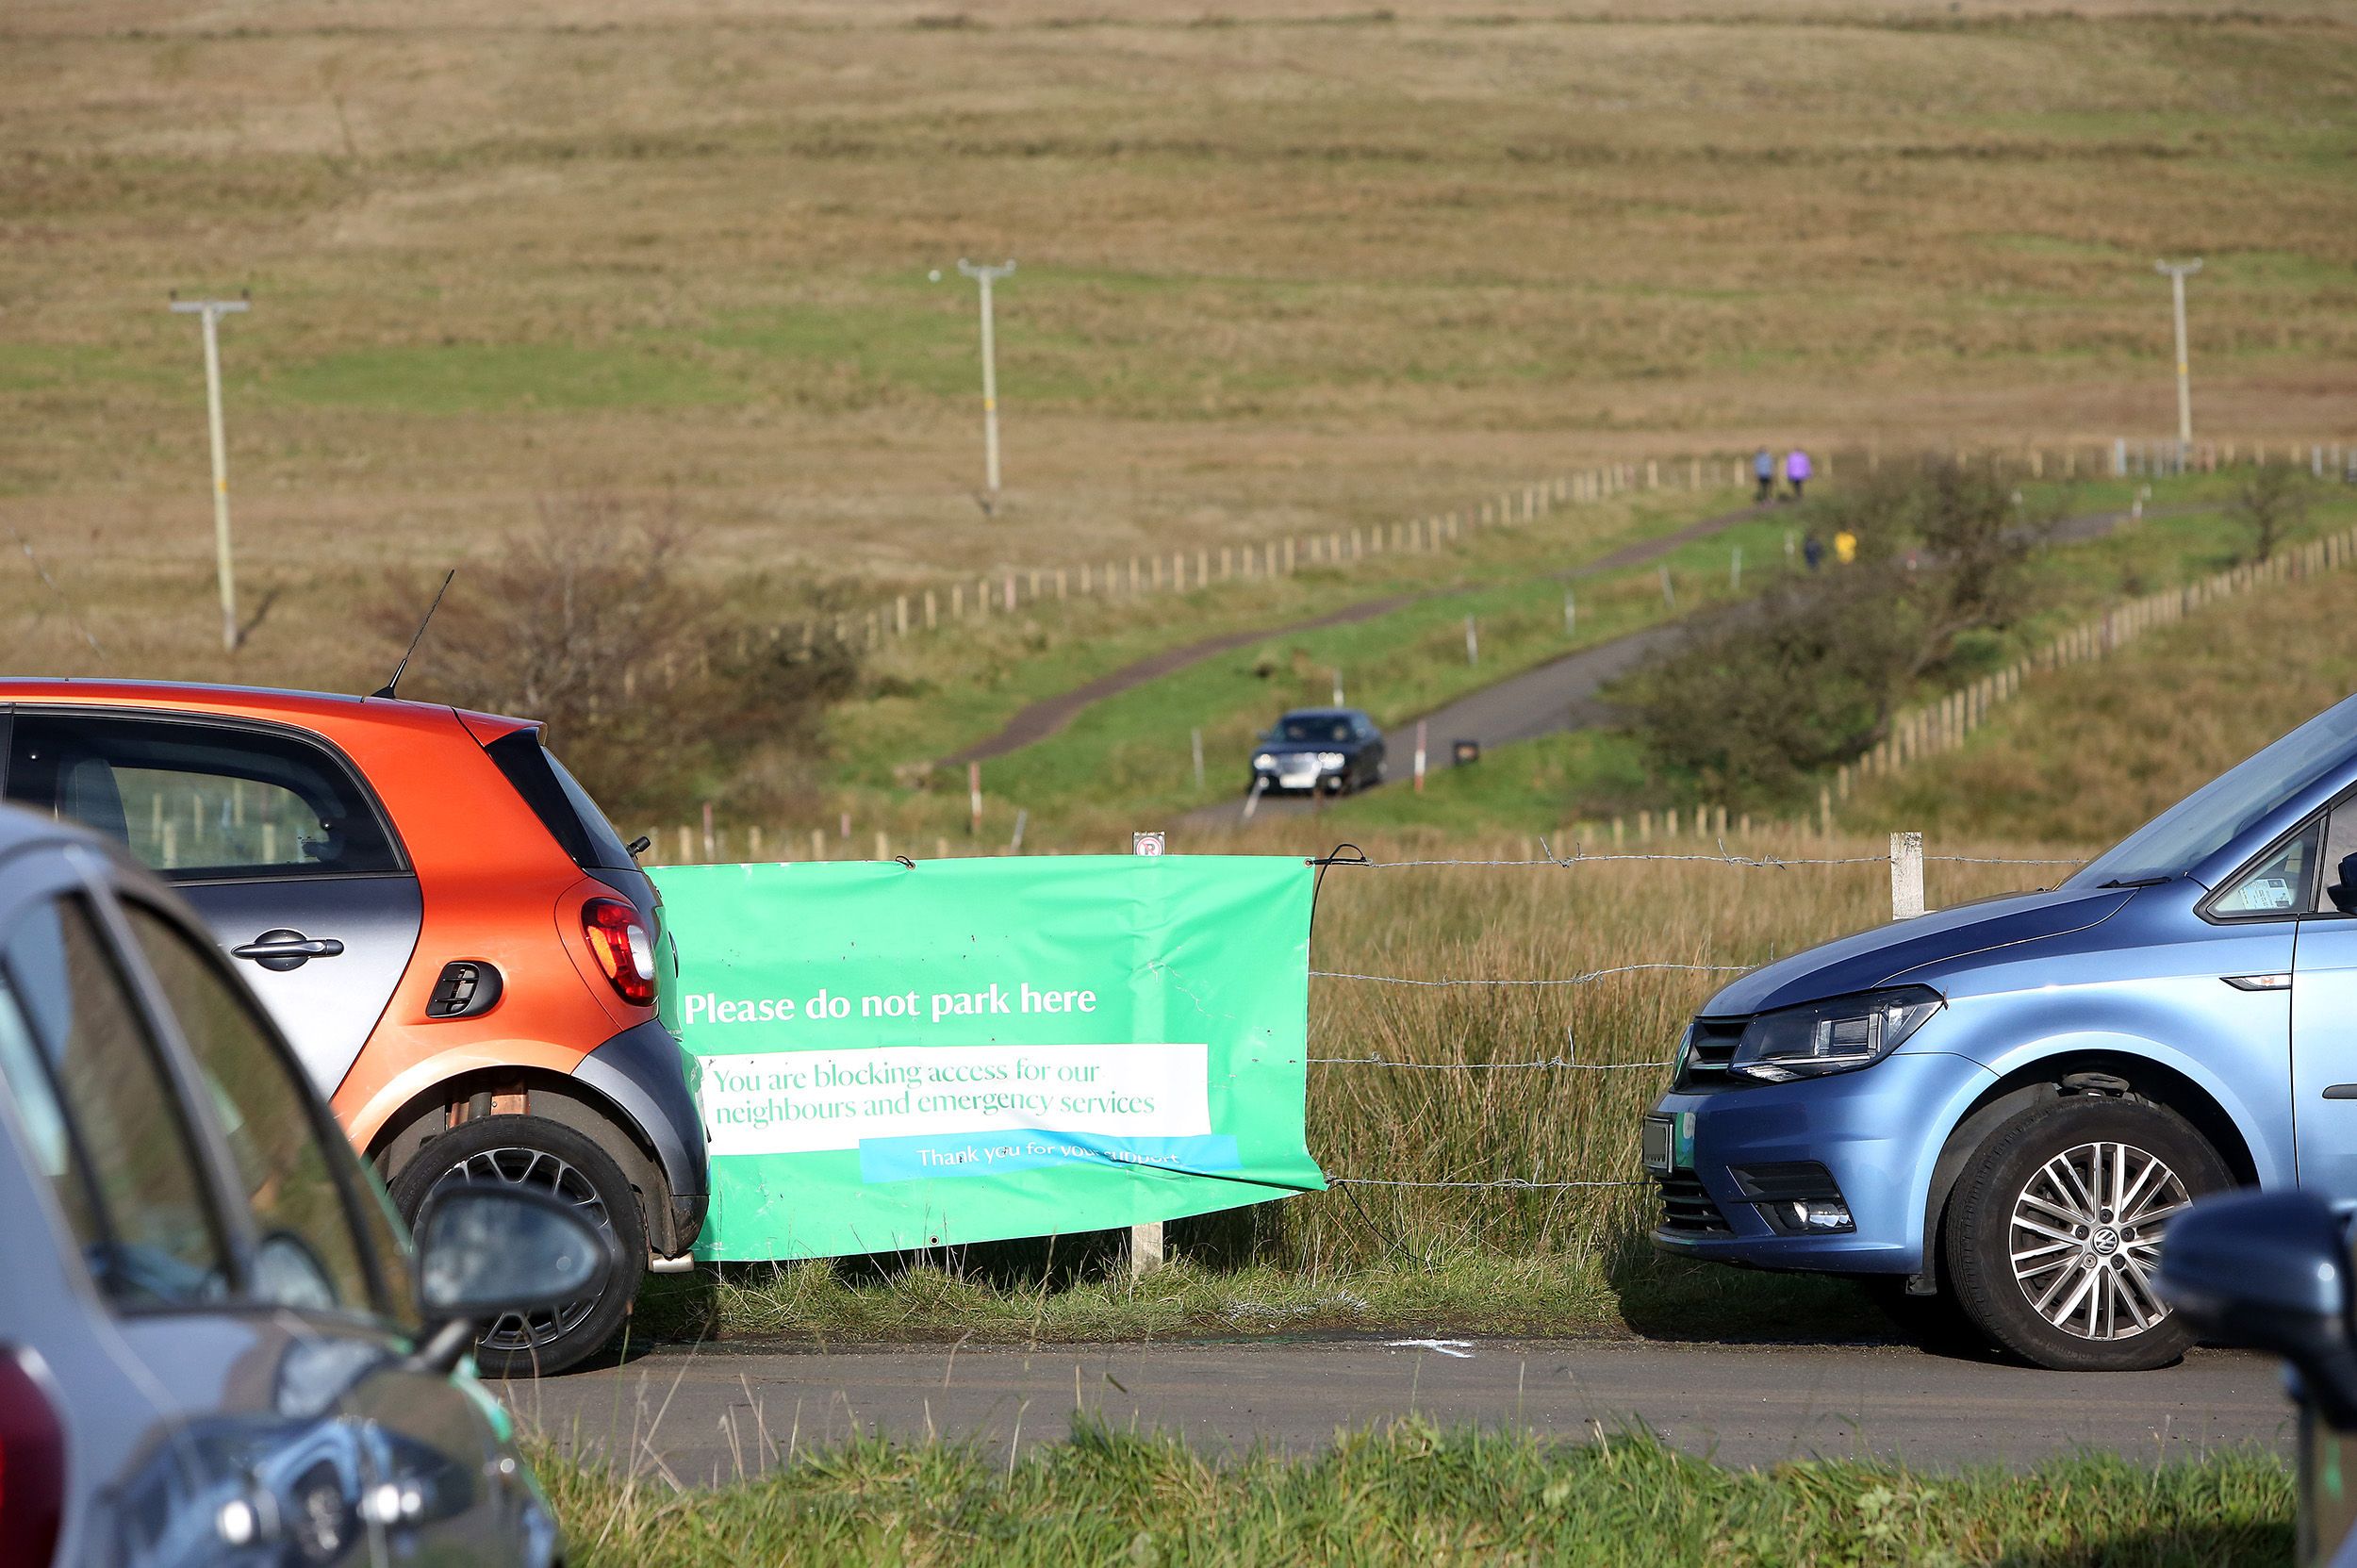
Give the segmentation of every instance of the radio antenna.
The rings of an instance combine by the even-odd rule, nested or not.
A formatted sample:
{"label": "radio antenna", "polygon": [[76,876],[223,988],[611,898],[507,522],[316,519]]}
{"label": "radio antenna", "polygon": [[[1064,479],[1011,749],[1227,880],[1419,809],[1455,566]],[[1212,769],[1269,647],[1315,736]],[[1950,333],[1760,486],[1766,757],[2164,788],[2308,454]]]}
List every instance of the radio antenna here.
{"label": "radio antenna", "polygon": [[420,626],[387,683],[382,687],[371,694],[372,698],[392,699],[397,697],[397,685],[423,637],[454,575],[454,568],[448,571]]}

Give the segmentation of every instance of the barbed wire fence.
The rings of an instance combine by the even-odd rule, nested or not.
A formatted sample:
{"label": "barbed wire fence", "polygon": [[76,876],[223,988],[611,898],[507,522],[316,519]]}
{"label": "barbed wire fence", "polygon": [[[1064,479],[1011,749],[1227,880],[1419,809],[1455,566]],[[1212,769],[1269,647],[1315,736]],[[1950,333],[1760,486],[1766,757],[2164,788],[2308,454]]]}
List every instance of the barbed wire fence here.
{"label": "barbed wire fence", "polygon": [[[2076,859],[1960,854],[1926,855],[1920,833],[1902,832],[1889,834],[1889,850],[1884,855],[1808,856],[1745,855],[1730,852],[1722,841],[1718,853],[1584,853],[1558,854],[1550,850],[1538,858],[1376,860],[1327,857],[1320,866],[1371,871],[1454,868],[1502,869],[1570,868],[1609,862],[1709,862],[1739,869],[1775,872],[1804,868],[1886,865],[1890,868],[1892,917],[1905,920],[1928,913],[1923,877],[1927,864],[2075,867],[2085,863]],[[1310,968],[1313,980],[1413,988],[1572,988],[1634,973],[1663,971],[1714,974],[1747,973],[1755,965],[1642,961],[1566,975],[1490,977],[1413,976]],[[1584,1063],[1574,1054],[1492,1062],[1431,1062],[1382,1056],[1307,1056],[1306,1065],[1336,1068],[1376,1068],[1423,1073],[1486,1073],[1525,1071],[1613,1072],[1666,1069],[1673,1065],[1673,1057]],[[1649,1180],[1536,1174],[1479,1180],[1414,1180],[1343,1175],[1327,1177],[1329,1189],[1370,1188],[1463,1191],[1542,1192],[1644,1187]],[[1360,1218],[1382,1235],[1361,1210]]]}

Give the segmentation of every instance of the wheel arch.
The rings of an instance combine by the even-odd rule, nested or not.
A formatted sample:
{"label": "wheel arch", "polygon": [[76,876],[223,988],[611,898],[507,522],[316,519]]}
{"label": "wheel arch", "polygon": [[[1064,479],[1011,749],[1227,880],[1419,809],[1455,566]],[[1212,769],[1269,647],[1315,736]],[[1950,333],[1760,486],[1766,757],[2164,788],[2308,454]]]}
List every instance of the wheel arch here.
{"label": "wheel arch", "polygon": [[653,1250],[667,1256],[677,1250],[671,1186],[651,1142],[623,1109],[592,1087],[569,1075],[536,1067],[480,1067],[452,1075],[418,1092],[385,1119],[365,1153],[387,1184],[441,1132],[470,1121],[503,1114],[532,1114],[553,1121],[587,1137],[616,1162],[638,1197],[642,1227]]}
{"label": "wheel arch", "polygon": [[1922,1271],[1910,1280],[1910,1294],[1933,1294],[1937,1288],[1941,1239],[1953,1186],[1972,1155],[1998,1127],[2035,1105],[2079,1094],[2144,1100],[2168,1110],[2184,1119],[2218,1154],[2237,1185],[2259,1186],[2264,1179],[2250,1139],[2219,1097],[2207,1086],[2173,1065],[2135,1052],[2097,1048],[2062,1050],[2014,1066],[1979,1093],[1949,1133],[1935,1164],[1926,1197]]}

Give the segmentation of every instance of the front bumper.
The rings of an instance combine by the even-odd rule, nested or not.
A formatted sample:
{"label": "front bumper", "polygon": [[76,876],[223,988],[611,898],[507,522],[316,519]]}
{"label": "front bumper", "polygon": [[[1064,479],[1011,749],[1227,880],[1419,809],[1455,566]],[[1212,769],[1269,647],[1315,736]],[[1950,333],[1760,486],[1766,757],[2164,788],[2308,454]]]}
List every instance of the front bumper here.
{"label": "front bumper", "polygon": [[[1682,1256],[1771,1269],[1911,1275],[1923,1267],[1925,1213],[1932,1175],[1948,1132],[1995,1076],[1964,1056],[1903,1051],[1870,1068],[1811,1081],[1666,1094],[1654,1107],[1654,1115],[1692,1116],[1689,1164],[1655,1177],[1665,1199],[1665,1216],[1651,1238],[1658,1248]],[[1821,1165],[1850,1210],[1854,1230],[1838,1232],[1783,1233],[1761,1213],[1760,1180],[1739,1179],[1734,1170],[1811,1164]]]}
{"label": "front bumper", "polygon": [[709,1203],[704,1133],[686,1078],[680,1042],[660,1022],[650,1020],[612,1037],[579,1062],[574,1076],[604,1096],[634,1120],[660,1165],[669,1192],[670,1246],[657,1247],[664,1256],[684,1256],[701,1232]]}

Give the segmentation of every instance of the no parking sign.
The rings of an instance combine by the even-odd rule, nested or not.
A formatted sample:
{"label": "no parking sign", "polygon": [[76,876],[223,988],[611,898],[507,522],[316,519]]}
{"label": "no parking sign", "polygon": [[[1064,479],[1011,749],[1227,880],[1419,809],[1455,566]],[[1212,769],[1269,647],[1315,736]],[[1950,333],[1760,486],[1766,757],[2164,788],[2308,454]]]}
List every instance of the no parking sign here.
{"label": "no parking sign", "polygon": [[1122,1227],[1249,1204],[1325,1186],[1303,1140],[1310,868],[1292,857],[1160,856],[1142,836],[1135,855],[659,868],[675,973],[665,974],[660,1007],[686,1048],[711,1158],[712,1210],[696,1256],[737,1260],[837,1256]]}

